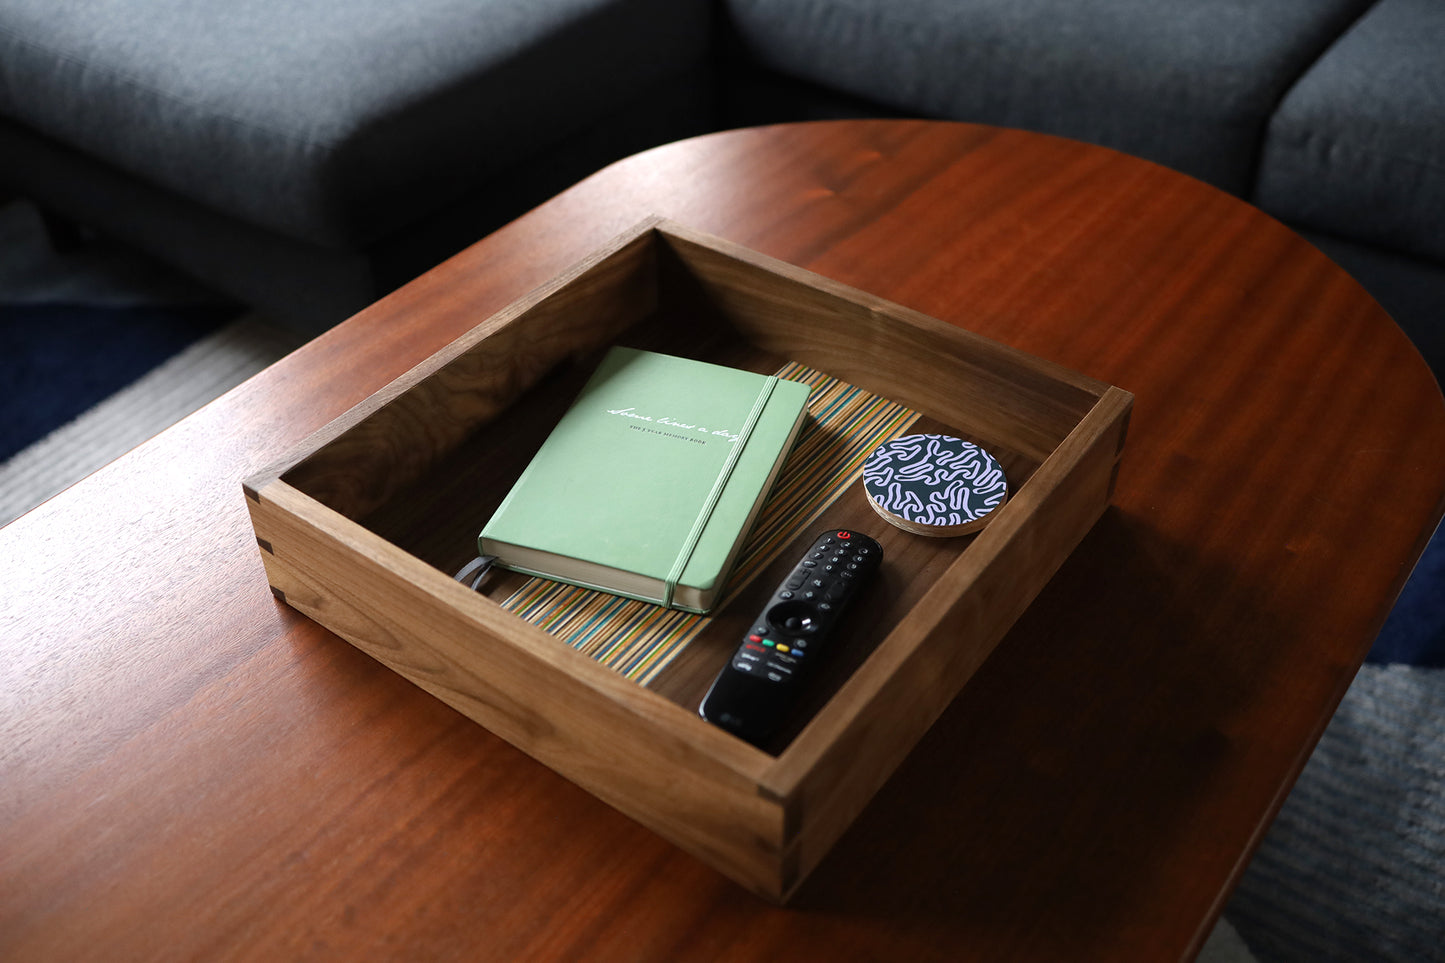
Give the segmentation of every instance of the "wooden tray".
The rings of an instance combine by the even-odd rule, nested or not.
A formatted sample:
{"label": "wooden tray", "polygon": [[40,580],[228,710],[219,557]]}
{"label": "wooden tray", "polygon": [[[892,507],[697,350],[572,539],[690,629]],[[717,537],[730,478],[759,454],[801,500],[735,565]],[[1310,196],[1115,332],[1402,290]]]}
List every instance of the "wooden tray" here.
{"label": "wooden tray", "polygon": [[[566,274],[492,317],[319,432],[274,468],[244,483],[271,589],[284,601],[535,758],[757,893],[784,902],[917,742],[1101,514],[1112,490],[1133,399],[1129,393],[730,243],[655,218],[640,225]],[[796,361],[919,411],[917,430],[943,431],[973,440],[1001,457],[1012,493],[982,533],[949,540],[912,535],[880,523],[856,484],[790,544],[647,686],[631,681],[498,606],[494,591],[474,593],[450,577],[475,553],[475,535],[573,396],[601,350],[617,342],[768,372]],[[824,670],[811,679],[799,723],[765,752],[701,721],[695,707],[764,598],[819,529],[846,525],[872,532],[884,546],[885,568],[861,599]]]}

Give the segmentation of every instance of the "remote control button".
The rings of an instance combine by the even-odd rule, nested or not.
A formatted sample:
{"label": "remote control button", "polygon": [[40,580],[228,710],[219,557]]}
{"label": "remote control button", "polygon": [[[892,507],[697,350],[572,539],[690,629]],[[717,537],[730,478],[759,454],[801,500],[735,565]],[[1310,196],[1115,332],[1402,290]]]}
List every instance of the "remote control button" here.
{"label": "remote control button", "polygon": [[878,544],[866,535],[842,528],[819,536],[783,580],[754,627],[745,631],[736,651],[697,709],[704,718],[762,747],[781,723],[794,689],[805,673],[803,663],[819,660],[806,658],[809,640],[815,645],[825,642],[840,620],[838,613],[846,607],[856,584],[872,575],[881,553]]}
{"label": "remote control button", "polygon": [[776,604],[766,612],[767,621],[777,629],[794,635],[812,632],[818,628],[817,612],[815,607],[800,599]]}

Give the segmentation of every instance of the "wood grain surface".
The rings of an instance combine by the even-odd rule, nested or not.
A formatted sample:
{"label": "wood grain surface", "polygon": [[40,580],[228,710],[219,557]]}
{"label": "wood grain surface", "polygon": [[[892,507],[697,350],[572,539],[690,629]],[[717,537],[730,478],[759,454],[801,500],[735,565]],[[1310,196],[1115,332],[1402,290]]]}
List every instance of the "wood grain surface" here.
{"label": "wood grain surface", "polygon": [[[1107,150],[1020,132],[925,122],[837,122],[722,133],[657,149],[608,168],[409,285],[0,532],[5,569],[0,624],[0,957],[8,960],[224,958],[525,959],[1172,959],[1196,952],[1371,643],[1445,503],[1445,402],[1423,361],[1380,308],[1317,251],[1265,215],[1198,182]],[[649,214],[663,215],[978,332],[1135,393],[1128,445],[1112,507],[786,909],[773,909],[272,598],[248,521],[241,480],[487,317]]]}

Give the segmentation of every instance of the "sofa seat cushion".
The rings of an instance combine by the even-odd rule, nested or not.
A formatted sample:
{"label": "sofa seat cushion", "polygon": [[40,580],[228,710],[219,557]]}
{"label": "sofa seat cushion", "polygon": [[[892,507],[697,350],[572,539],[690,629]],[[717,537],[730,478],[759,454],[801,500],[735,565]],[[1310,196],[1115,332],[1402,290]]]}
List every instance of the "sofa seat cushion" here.
{"label": "sofa seat cushion", "polygon": [[1434,0],[1381,0],[1320,59],[1285,97],[1268,130],[1255,200],[1258,205],[1288,222],[1440,261],[1445,260],[1445,6]]}
{"label": "sofa seat cushion", "polygon": [[355,246],[378,237],[506,166],[593,122],[632,93],[702,60],[707,43],[708,7],[705,0],[183,0],[91,0],[85,3],[9,0],[0,5],[0,113],[54,141],[220,212],[291,236],[327,246]]}
{"label": "sofa seat cushion", "polygon": [[745,51],[768,68],[918,114],[1032,129],[1099,143],[1165,164],[1237,193],[1247,193],[1267,117],[1292,81],[1368,4],[1368,0],[1198,0],[1190,4],[1146,0],[726,0],[731,22]]}

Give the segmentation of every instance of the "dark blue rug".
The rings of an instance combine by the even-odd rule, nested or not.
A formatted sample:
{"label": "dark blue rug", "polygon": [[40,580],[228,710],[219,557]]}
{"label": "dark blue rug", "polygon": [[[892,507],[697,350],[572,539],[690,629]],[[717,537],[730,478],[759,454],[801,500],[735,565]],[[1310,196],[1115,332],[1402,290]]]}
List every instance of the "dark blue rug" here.
{"label": "dark blue rug", "polygon": [[1379,664],[1390,663],[1445,668],[1445,537],[1438,530],[1430,541],[1368,656],[1368,662]]}
{"label": "dark blue rug", "polygon": [[237,308],[220,304],[189,306],[97,306],[54,304],[0,304],[0,413],[0,463],[6,460],[136,380],[194,342],[211,333],[236,316]]}

